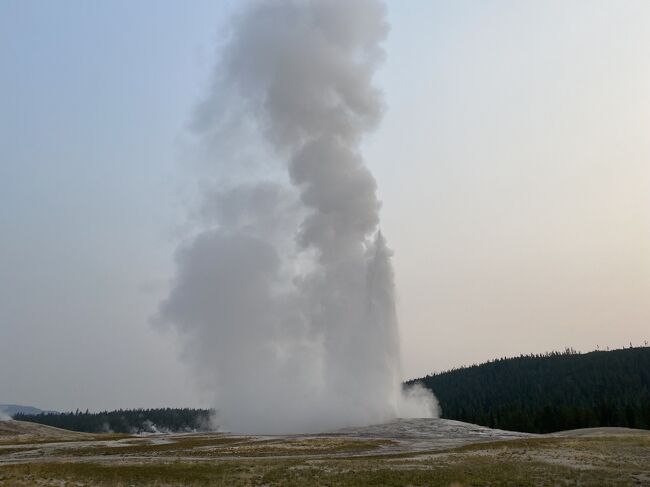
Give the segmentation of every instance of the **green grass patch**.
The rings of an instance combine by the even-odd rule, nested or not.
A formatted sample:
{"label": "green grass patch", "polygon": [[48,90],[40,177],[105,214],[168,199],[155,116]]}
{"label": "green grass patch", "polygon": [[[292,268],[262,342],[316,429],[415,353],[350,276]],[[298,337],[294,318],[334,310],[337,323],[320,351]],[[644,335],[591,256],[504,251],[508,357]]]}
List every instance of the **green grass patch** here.
{"label": "green grass patch", "polygon": [[64,482],[90,486],[122,486],[131,485],[154,486],[172,485],[195,486],[213,486],[230,485],[237,486],[256,485],[264,472],[264,468],[239,462],[199,463],[174,462],[169,464],[110,465],[91,463],[70,463],[13,465],[0,467],[0,485],[31,485],[37,482],[41,485],[58,485]]}

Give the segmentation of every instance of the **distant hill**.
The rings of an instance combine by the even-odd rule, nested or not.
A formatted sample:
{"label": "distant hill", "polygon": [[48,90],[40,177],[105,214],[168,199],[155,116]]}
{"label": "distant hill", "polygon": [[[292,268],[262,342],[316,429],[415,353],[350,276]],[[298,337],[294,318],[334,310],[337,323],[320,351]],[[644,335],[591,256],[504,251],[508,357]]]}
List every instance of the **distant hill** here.
{"label": "distant hill", "polygon": [[57,413],[54,411],[44,411],[38,408],[31,406],[20,405],[12,404],[0,404],[0,413],[3,413],[8,416],[12,416],[19,413],[22,414],[40,414],[45,412],[50,413]]}
{"label": "distant hill", "polygon": [[407,384],[419,382],[434,392],[440,403],[443,417],[503,429],[539,433],[590,427],[615,426],[650,429],[650,346],[608,351],[597,351],[581,354],[569,349],[563,352],[498,359],[483,364],[447,371],[408,381]]}

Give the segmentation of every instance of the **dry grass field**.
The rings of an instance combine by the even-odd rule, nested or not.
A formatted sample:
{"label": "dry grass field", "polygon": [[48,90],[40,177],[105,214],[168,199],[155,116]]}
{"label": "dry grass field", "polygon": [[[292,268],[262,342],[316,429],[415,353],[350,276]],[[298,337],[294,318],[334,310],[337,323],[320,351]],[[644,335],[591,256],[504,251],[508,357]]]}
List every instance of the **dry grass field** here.
{"label": "dry grass field", "polygon": [[60,438],[53,434],[38,436],[38,441],[28,442],[20,433],[2,436],[0,447],[0,486],[106,486],[110,485],[185,486],[258,486],[281,485],[364,486],[368,485],[465,486],[508,485],[512,486],[561,485],[599,486],[604,485],[650,485],[650,432],[619,429],[580,430],[559,435],[536,436],[515,434],[442,420],[416,420],[353,430],[345,430],[337,434],[272,437],[266,436],[241,436],[214,433],[120,437],[116,435],[70,438],[70,433],[59,430]]}

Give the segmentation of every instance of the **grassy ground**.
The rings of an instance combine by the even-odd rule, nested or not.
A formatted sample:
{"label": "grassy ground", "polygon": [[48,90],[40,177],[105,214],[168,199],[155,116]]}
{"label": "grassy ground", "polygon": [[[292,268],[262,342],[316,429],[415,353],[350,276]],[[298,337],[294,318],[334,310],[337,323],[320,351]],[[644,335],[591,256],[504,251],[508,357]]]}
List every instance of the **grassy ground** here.
{"label": "grassy ground", "polygon": [[161,457],[210,457],[214,458],[231,457],[252,457],[310,455],[365,452],[395,443],[389,440],[362,440],[347,438],[306,438],[261,440],[247,437],[215,436],[204,436],[181,437],[167,443],[153,444],[147,439],[130,440],[109,446],[99,445],[58,449],[51,454],[68,457],[109,456],[128,457],[132,456]]}
{"label": "grassy ground", "polygon": [[[27,463],[0,466],[0,486],[55,485],[99,486],[126,485],[168,486],[175,485],[204,486],[310,485],[331,486],[498,486],[576,485],[587,486],[618,485],[623,486],[650,485],[650,436],[579,438],[537,438],[477,444],[440,452],[418,453],[379,456],[375,453],[384,446],[381,440],[365,440],[349,438],[305,438],[253,441],[249,438],[215,437],[181,437],[176,443],[145,444],[143,440],[126,440],[126,446],[112,447],[98,459],[76,449],[62,457],[55,456],[49,461],[37,460]],[[257,456],[234,455],[230,449],[249,446]],[[136,449],[120,454],[113,450]],[[180,461],[183,456],[198,459]],[[203,451],[211,451],[209,455],[196,454]]]}

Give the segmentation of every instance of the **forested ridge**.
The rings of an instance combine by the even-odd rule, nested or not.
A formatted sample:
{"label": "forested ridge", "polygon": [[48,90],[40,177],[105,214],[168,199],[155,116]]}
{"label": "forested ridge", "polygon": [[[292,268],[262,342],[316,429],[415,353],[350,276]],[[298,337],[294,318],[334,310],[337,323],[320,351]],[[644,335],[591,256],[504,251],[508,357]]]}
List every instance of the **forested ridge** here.
{"label": "forested ridge", "polygon": [[94,433],[110,432],[121,433],[131,433],[204,430],[210,428],[210,419],[211,411],[204,409],[176,408],[161,408],[157,409],[140,409],[107,411],[96,413],[78,411],[63,413],[19,414],[12,415],[14,420],[29,421],[70,430]]}
{"label": "forested ridge", "polygon": [[440,403],[443,417],[503,429],[540,433],[588,427],[615,426],[650,429],[650,346],[606,351],[579,353],[571,349],[561,352],[498,359],[485,363],[434,374],[407,382],[407,384],[419,382],[433,391]]}
{"label": "forested ridge", "polygon": [[[460,368],[408,381],[407,384],[419,382],[434,392],[440,403],[443,417],[503,429],[540,433],[588,427],[617,426],[650,429],[650,346],[616,350],[579,353],[570,349],[560,352],[497,359],[483,364]],[[13,419],[34,422],[77,431],[135,433],[141,432],[202,430],[209,428],[211,410],[163,408],[108,411],[97,413],[81,412],[30,414],[15,414]]]}

